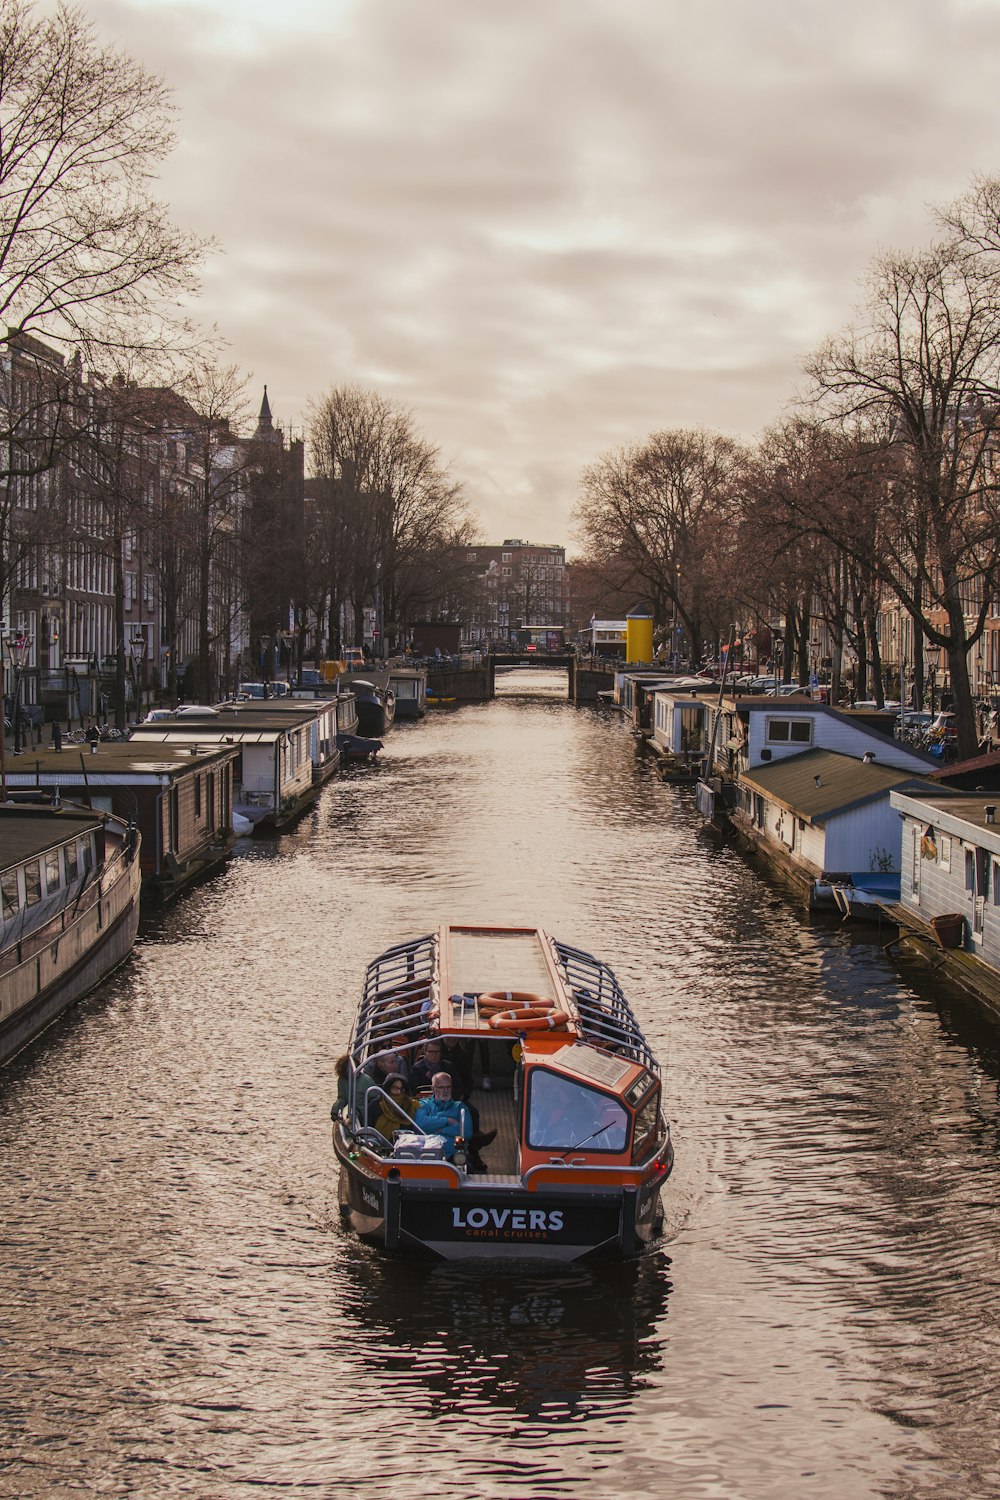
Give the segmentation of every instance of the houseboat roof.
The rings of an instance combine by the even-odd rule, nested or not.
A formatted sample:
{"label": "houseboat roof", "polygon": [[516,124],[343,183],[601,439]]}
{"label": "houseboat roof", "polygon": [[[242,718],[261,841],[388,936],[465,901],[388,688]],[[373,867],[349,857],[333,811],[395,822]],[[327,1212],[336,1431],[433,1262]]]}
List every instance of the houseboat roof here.
{"label": "houseboat roof", "polygon": [[[900,788],[896,791],[920,806],[909,808],[904,806],[901,810],[919,818],[923,808],[932,808],[950,821],[981,829],[988,829],[995,840],[1000,840],[1000,825],[995,818],[998,802],[997,793],[973,795],[947,791],[937,786],[930,788],[921,786],[913,788]],[[991,809],[993,817],[987,820],[986,809]]]}
{"label": "houseboat roof", "polygon": [[[149,733],[137,740],[100,742],[95,753],[87,745],[64,745],[60,753],[47,745],[7,760],[7,780],[10,785],[21,788],[35,784],[39,776],[48,784],[77,784],[83,780],[105,785],[111,781],[126,782],[148,777],[158,780],[171,778],[204,768],[206,764],[223,763],[238,753],[238,746],[212,743],[196,746],[168,741],[160,744],[156,735]],[[199,739],[214,740],[212,735],[200,734]]]}
{"label": "houseboat roof", "polygon": [[55,807],[0,803],[0,868],[6,870],[86,832],[101,827],[104,821],[100,815],[76,806]]}
{"label": "houseboat roof", "polygon": [[866,761],[830,750],[812,749],[741,773],[739,783],[757,789],[769,799],[810,823],[823,823],[829,818],[872,800],[892,790],[907,787],[939,790],[911,771]]}
{"label": "houseboat roof", "polygon": [[232,744],[235,748],[248,744],[275,744],[288,732],[288,726],[278,725],[271,719],[259,723],[233,722],[220,719],[202,720],[187,717],[175,721],[159,720],[147,725],[136,726],[130,743],[136,744],[141,741],[160,744],[175,744],[189,756],[188,741],[195,741],[207,748]]}

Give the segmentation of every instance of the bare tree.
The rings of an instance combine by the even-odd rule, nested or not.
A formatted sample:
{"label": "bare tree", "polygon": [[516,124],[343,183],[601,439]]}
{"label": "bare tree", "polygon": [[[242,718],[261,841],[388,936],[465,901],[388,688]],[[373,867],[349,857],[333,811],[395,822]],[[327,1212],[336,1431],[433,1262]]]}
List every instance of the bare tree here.
{"label": "bare tree", "polygon": [[622,589],[631,586],[662,622],[668,619],[687,632],[692,654],[700,658],[704,638],[715,635],[726,609],[719,597],[718,559],[732,542],[741,449],[730,438],[701,430],[673,430],[653,434],[644,444],[606,454],[583,473],[583,495],[574,515],[587,559],[599,565],[612,586]]}
{"label": "bare tree", "polygon": [[6,0],[0,20],[0,322],[0,345],[32,331],[75,348],[164,348],[177,339],[176,300],[194,291],[205,244],[176,228],[149,190],[156,168],[172,148],[171,103],[167,86],[120,51],[99,44],[81,12],[60,2],[51,14],[43,14],[25,0]]}
{"label": "bare tree", "polygon": [[870,272],[863,324],[826,343],[809,365],[817,397],[841,422],[877,421],[887,433],[896,456],[896,477],[883,493],[879,511],[880,573],[930,642],[947,651],[962,756],[975,753],[977,733],[968,662],[969,649],[981,638],[1000,585],[1000,492],[994,478],[994,457],[1000,432],[1000,278],[986,252],[969,239],[980,218],[974,198],[964,205],[969,220],[963,232],[947,234],[921,255],[883,255]]}
{"label": "bare tree", "polygon": [[457,486],[448,478],[437,451],[416,431],[411,414],[377,394],[352,385],[335,388],[310,409],[309,438],[314,471],[318,477],[315,525],[325,544],[331,637],[338,633],[339,606],[349,601],[357,630],[365,606],[374,602],[392,637],[441,588],[434,559],[450,555],[472,535],[468,514]]}

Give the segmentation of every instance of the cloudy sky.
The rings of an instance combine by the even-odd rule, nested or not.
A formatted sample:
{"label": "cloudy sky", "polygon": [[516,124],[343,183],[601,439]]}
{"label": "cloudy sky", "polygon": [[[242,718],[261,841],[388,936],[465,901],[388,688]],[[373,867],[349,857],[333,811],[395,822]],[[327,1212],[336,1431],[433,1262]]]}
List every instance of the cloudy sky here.
{"label": "cloudy sky", "polygon": [[880,249],[922,245],[930,236],[928,205],[953,200],[977,173],[1000,173],[1000,0],[366,0],[83,0],[100,33],[167,77],[179,107],[179,143],[162,179],[176,222],[222,242],[207,271],[201,315],[218,324],[257,395],[266,381],[276,418],[299,431],[310,401],[341,382],[368,386],[407,406],[461,483],[486,535],[568,543],[581,469],[603,452],[666,427],[698,425],[749,438],[780,417],[796,391],[802,357],[851,318],[863,269]]}

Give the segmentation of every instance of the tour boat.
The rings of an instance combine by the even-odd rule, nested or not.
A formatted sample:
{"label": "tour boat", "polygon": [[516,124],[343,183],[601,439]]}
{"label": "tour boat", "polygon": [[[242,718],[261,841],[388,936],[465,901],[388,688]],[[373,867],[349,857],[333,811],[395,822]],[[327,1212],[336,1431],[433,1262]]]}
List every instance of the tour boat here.
{"label": "tour boat", "polygon": [[58,805],[0,803],[0,1062],[5,1062],[131,953],[138,923],[141,872],[139,830],[121,818],[65,803]]}
{"label": "tour boat", "polygon": [[[421,1253],[446,1260],[525,1257],[560,1262],[635,1256],[662,1227],[661,1188],[673,1165],[673,1148],[663,1109],[660,1070],[611,969],[593,956],[530,927],[447,925],[428,936],[392,947],[370,963],[334,1112],[333,1144],[340,1167],[341,1214],[357,1233],[393,1251]],[[439,1042],[472,1112],[472,1141],[421,1129],[419,1107],[386,1135],[374,1127],[390,1097],[381,1087],[403,1059],[403,1073],[413,1072],[428,1041]]]}

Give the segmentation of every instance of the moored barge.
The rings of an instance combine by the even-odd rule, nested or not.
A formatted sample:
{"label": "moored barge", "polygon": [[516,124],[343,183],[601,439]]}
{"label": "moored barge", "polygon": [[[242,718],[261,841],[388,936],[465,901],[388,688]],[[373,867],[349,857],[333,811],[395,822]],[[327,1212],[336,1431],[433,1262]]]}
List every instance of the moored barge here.
{"label": "moored barge", "polygon": [[[664,1114],[660,1070],[610,967],[533,927],[448,925],[433,934],[389,949],[370,963],[334,1116],[334,1149],[340,1165],[340,1211],[356,1232],[392,1251],[421,1253],[446,1260],[533,1258],[565,1263],[591,1258],[630,1258],[659,1233],[662,1224],[661,1189],[673,1166],[673,1147]],[[428,1082],[429,1064],[421,1061],[428,1043],[458,1084],[455,1092],[466,1099],[484,1156],[464,1161],[464,1143],[420,1127],[421,1106],[395,1130],[386,1126],[386,1089],[398,1072]]]}
{"label": "moored barge", "polygon": [[139,918],[140,840],[137,828],[118,817],[67,804],[62,807],[5,803],[0,804],[0,1063],[5,1062],[112,971],[132,950]]}

